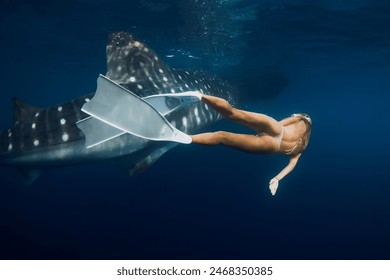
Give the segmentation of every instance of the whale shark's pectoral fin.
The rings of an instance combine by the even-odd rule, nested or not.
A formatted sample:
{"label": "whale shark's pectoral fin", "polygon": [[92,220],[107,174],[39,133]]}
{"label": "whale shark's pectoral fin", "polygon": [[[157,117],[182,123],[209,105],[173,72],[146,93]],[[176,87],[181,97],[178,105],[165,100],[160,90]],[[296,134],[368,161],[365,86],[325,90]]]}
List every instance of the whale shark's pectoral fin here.
{"label": "whale shark's pectoral fin", "polygon": [[200,94],[196,92],[186,92],[178,94],[166,94],[150,96],[142,99],[126,89],[101,74],[97,80],[98,85],[95,95],[90,102],[84,104],[82,111],[92,116],[77,123],[78,127],[83,131],[86,137],[86,147],[92,147],[97,145],[126,133],[150,140],[159,141],[170,141],[187,144],[191,143],[191,137],[177,129],[168,122],[164,116],[169,113],[178,108],[200,100]]}
{"label": "whale shark's pectoral fin", "polygon": [[144,172],[151,166],[162,156],[173,147],[169,145],[165,147],[157,150],[141,160],[142,161],[137,162],[130,170],[129,168],[129,172],[131,176],[135,176],[139,175]]}
{"label": "whale shark's pectoral fin", "polygon": [[41,175],[42,171],[43,170],[37,169],[21,168],[19,169],[22,175],[23,181],[26,185],[30,185],[31,184]]}
{"label": "whale shark's pectoral fin", "polygon": [[[137,176],[143,173],[149,168],[160,158],[167,152],[171,149],[177,145],[177,143],[171,142],[166,145],[161,145],[155,146],[150,150],[144,151],[136,157],[133,155],[126,156],[116,159],[115,161],[125,168],[131,176]],[[134,160],[137,158],[141,158],[141,160]]]}

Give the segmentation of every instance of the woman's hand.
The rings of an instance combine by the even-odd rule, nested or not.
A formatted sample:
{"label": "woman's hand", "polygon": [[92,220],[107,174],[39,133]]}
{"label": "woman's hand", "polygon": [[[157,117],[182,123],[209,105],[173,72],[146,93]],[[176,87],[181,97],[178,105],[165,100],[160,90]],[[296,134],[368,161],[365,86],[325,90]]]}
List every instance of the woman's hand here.
{"label": "woman's hand", "polygon": [[276,195],[275,194],[278,188],[279,182],[280,181],[276,178],[273,178],[269,183],[269,188],[270,190],[272,195]]}

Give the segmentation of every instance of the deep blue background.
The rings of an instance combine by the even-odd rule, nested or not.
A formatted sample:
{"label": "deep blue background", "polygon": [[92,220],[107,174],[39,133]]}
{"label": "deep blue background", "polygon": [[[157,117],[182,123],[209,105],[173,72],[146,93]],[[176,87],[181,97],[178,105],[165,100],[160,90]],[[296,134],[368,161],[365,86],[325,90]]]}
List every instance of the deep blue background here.
{"label": "deep blue background", "polygon": [[[12,118],[10,97],[16,96],[33,105],[43,107],[53,105],[94,91],[98,73],[105,73],[105,46],[109,32],[121,30],[127,31],[150,46],[174,67],[202,69],[234,81],[246,97],[240,107],[282,118],[294,112],[306,112],[311,115],[314,123],[310,145],[293,173],[283,180],[275,198],[268,193],[268,182],[289,161],[286,157],[249,155],[223,147],[180,146],[169,152],[145,173],[138,177],[129,177],[124,169],[110,162],[104,162],[50,170],[29,187],[22,183],[17,170],[7,167],[0,168],[0,258],[5,259],[343,259],[389,259],[390,241],[390,224],[389,133],[388,117],[390,98],[390,4],[385,0],[325,1],[282,0],[278,1],[193,1],[121,0],[23,1],[6,1],[0,12],[0,92],[1,130],[10,127]],[[280,92],[265,84],[263,73],[277,73],[290,83]],[[209,129],[248,132],[239,126],[223,121]]]}

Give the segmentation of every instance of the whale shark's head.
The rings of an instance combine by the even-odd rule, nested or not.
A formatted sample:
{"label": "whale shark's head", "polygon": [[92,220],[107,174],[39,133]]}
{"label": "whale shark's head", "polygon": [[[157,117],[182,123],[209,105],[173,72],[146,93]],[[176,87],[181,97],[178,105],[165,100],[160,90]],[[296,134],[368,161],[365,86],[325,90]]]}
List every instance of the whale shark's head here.
{"label": "whale shark's head", "polygon": [[183,71],[177,70],[169,66],[149,47],[145,44],[134,39],[133,36],[125,32],[119,32],[111,34],[106,50],[107,58],[107,71],[106,76],[117,83],[128,89],[140,97],[156,94],[170,93],[199,90],[201,92],[222,97],[226,99],[234,105],[238,102],[238,91],[236,87],[226,81],[220,80],[215,76],[207,74],[201,71]]}

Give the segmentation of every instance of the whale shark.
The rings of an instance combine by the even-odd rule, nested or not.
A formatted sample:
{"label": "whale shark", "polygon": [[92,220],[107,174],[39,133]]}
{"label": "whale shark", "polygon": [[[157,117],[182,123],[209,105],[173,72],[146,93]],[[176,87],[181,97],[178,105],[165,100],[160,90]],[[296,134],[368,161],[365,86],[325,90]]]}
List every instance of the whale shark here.
{"label": "whale shark", "polygon": [[[91,147],[86,146],[86,137],[83,131],[79,128],[78,124],[89,117],[81,108],[94,98],[93,93],[47,108],[38,108],[24,102],[17,98],[13,98],[13,126],[0,132],[0,165],[16,167],[20,170],[25,183],[30,184],[36,180],[44,170],[57,167],[73,165],[111,159],[115,159],[127,168],[132,176],[143,172],[167,152],[179,143],[168,141],[155,141],[137,136],[130,133],[123,133],[114,138]],[[239,96],[238,89],[227,81],[199,70],[178,70],[169,66],[146,44],[134,38],[131,34],[124,32],[111,33],[106,48],[107,71],[105,77],[120,86],[141,98],[167,94],[173,95],[191,91],[198,91],[202,93],[223,98],[229,101],[233,106],[237,105]],[[216,122],[222,117],[203,102],[190,102],[184,106],[179,106],[163,115],[172,126],[185,133],[195,133]],[[111,101],[115,103],[115,95],[108,97],[108,106]],[[164,102],[175,102],[169,98]]]}

